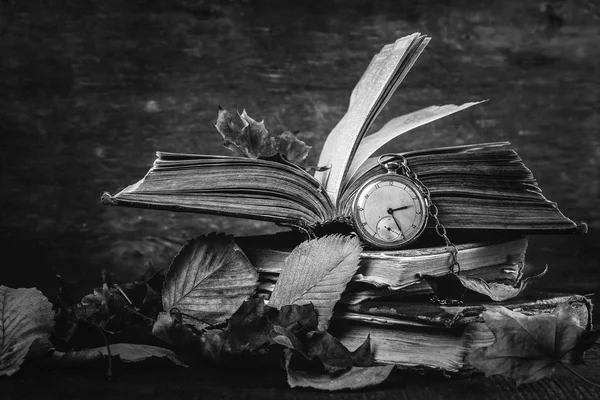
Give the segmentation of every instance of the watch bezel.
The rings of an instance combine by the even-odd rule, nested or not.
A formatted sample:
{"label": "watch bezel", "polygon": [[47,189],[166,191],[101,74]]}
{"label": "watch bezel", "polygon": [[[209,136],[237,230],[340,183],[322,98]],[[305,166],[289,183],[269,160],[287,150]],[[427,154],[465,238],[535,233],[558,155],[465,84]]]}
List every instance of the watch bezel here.
{"label": "watch bezel", "polygon": [[[352,202],[352,220],[355,231],[364,242],[375,248],[388,250],[395,249],[402,249],[415,242],[422,234],[427,226],[429,214],[429,205],[423,193],[416,183],[408,177],[394,173],[385,173],[371,178],[364,183],[357,191]],[[401,239],[391,242],[380,240],[375,237],[361,225],[358,208],[358,203],[365,191],[379,181],[387,181],[390,180],[395,180],[410,187],[416,194],[423,211],[424,216],[421,221],[421,226],[418,228],[410,239],[403,241]]]}

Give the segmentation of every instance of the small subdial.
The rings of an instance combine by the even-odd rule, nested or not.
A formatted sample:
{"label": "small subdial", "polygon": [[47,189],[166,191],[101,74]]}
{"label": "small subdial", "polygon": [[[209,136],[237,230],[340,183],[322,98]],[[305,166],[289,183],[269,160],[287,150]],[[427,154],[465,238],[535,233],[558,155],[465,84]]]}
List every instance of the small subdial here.
{"label": "small subdial", "polygon": [[377,234],[382,240],[389,241],[393,241],[397,239],[402,236],[402,232],[394,220],[392,216],[385,216],[378,221],[376,229],[377,230]]}

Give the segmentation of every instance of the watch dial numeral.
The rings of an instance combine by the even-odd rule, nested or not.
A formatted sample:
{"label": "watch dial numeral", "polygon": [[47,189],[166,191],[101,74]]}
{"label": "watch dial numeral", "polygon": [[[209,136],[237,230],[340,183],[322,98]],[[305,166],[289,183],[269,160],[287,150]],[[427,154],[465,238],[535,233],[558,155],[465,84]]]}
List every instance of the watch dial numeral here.
{"label": "watch dial numeral", "polygon": [[376,184],[375,187],[375,189],[379,189],[379,184]]}
{"label": "watch dial numeral", "polygon": [[389,185],[392,186],[393,185],[393,181],[389,181]]}

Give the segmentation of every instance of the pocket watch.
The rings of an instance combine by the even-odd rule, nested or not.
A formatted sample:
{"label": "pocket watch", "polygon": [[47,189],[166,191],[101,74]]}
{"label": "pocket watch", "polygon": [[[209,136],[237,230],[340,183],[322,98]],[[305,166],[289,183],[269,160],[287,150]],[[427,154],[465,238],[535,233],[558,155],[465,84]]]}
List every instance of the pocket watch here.
{"label": "pocket watch", "polygon": [[[398,249],[406,246],[416,241],[423,232],[427,224],[429,215],[433,218],[436,234],[444,240],[449,256],[449,264],[450,272],[454,274],[460,274],[460,264],[458,260],[458,250],[449,238],[446,229],[439,219],[439,211],[436,205],[432,202],[429,189],[409,167],[406,158],[399,154],[384,154],[378,158],[379,165],[386,170],[369,179],[358,189],[352,204],[352,220],[356,232],[363,241],[377,249]],[[430,301],[442,305],[462,305],[462,299],[439,299],[434,295]]]}
{"label": "pocket watch", "polygon": [[[430,204],[429,197],[429,191],[421,189],[422,183],[408,176],[408,165],[402,156],[385,154],[379,158],[379,163],[386,171],[368,180],[360,187],[355,196],[352,208],[352,218],[356,232],[363,241],[375,248],[382,249],[396,249],[405,247],[417,240],[424,230],[427,224]],[[401,162],[393,161],[382,162],[383,159],[392,156],[396,159],[400,158]]]}

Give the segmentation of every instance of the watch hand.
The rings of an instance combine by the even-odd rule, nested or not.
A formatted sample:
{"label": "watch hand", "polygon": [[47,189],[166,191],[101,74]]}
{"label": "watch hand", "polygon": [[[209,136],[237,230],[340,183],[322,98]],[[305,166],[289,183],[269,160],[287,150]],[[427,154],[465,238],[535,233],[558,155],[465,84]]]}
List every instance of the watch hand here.
{"label": "watch hand", "polygon": [[[393,214],[393,213],[394,212],[390,213],[400,232],[400,236],[401,235],[404,237],[401,226],[399,222]],[[388,211],[389,212],[391,209],[388,210]]]}
{"label": "watch hand", "polygon": [[398,232],[396,231],[390,227],[386,226],[385,227],[386,229],[391,232],[398,234],[402,234],[401,230],[400,232]]}
{"label": "watch hand", "polygon": [[394,209],[390,208],[389,207],[387,211],[390,216],[394,212],[400,210],[406,209],[411,207],[414,205],[405,205],[407,206],[402,206]]}

